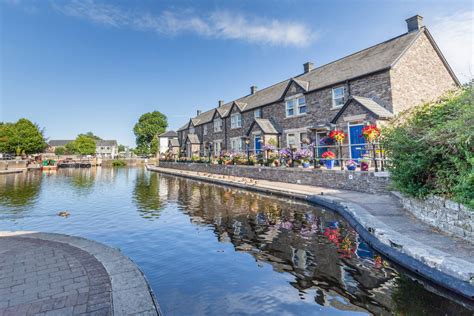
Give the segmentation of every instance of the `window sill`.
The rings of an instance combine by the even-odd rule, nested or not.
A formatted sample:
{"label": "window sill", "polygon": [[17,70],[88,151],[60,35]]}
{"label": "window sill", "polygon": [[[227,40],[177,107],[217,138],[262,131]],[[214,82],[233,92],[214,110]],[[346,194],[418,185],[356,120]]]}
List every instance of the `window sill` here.
{"label": "window sill", "polygon": [[339,110],[344,106],[339,106],[335,107],[337,106],[333,106],[329,109],[332,110]]}
{"label": "window sill", "polygon": [[289,119],[299,117],[301,117],[306,115],[310,112],[306,112],[306,113],[294,115],[292,116],[286,116],[285,119]]}
{"label": "window sill", "polygon": [[234,127],[232,128],[231,126],[231,130],[234,130],[242,128],[243,127]]}

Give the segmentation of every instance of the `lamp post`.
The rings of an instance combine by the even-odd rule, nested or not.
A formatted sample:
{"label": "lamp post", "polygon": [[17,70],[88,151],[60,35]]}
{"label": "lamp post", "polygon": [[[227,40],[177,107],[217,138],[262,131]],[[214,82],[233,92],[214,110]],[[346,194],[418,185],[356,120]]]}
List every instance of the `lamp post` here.
{"label": "lamp post", "polygon": [[247,138],[245,140],[247,155],[247,165],[250,165],[250,140],[251,139]]}

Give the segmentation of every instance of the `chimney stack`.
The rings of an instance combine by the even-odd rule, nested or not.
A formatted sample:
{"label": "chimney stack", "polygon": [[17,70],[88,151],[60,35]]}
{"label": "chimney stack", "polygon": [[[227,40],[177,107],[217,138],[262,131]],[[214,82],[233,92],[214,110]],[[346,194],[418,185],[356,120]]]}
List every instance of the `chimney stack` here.
{"label": "chimney stack", "polygon": [[224,103],[224,101],[223,100],[219,100],[218,103],[218,107],[220,108]]}
{"label": "chimney stack", "polygon": [[203,112],[201,110],[197,110],[197,116],[198,116]]}
{"label": "chimney stack", "polygon": [[423,17],[419,15],[416,15],[412,17],[407,19],[406,20],[408,31],[409,32],[417,31],[423,27]]}
{"label": "chimney stack", "polygon": [[255,94],[255,93],[257,90],[258,89],[257,86],[251,86],[250,88],[250,92],[252,95]]}
{"label": "chimney stack", "polygon": [[314,66],[312,62],[307,62],[303,64],[304,69],[304,73],[306,73],[310,72],[313,68],[313,66]]}

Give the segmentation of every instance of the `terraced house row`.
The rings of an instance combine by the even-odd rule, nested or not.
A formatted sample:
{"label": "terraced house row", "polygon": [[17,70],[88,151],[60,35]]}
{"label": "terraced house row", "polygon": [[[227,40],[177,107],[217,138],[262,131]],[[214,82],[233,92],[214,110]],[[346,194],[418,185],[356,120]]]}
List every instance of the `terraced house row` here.
{"label": "terraced house row", "polygon": [[360,132],[365,124],[382,124],[398,113],[421,103],[430,101],[459,86],[459,82],[427,28],[423,26],[423,18],[417,15],[406,20],[408,31],[399,36],[314,69],[312,63],[305,63],[303,73],[261,90],[252,85],[249,94],[230,102],[219,101],[217,107],[205,112],[200,111],[178,130],[178,140],[181,151],[189,157],[193,155],[208,155],[210,149],[216,157],[224,151],[245,152],[247,142],[251,151],[258,151],[271,140],[279,148],[294,146],[298,148],[302,146],[305,137],[316,143],[334,128],[343,129],[348,135],[348,142],[352,145],[349,154],[352,159],[359,158],[360,152],[356,147],[365,142]]}

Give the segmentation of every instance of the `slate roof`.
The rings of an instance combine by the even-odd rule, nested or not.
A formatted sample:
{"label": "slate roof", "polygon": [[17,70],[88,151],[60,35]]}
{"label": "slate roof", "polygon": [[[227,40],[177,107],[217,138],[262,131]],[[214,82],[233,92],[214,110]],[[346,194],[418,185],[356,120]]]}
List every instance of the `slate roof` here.
{"label": "slate roof", "polygon": [[194,134],[188,134],[187,136],[186,143],[188,139],[189,140],[191,144],[200,144],[200,141],[198,135]]}
{"label": "slate roof", "polygon": [[173,147],[178,147],[180,146],[179,141],[177,138],[173,138],[169,140],[169,144]]}
{"label": "slate roof", "polygon": [[264,134],[279,134],[279,132],[272,122],[268,119],[260,118],[254,118],[255,122],[260,128]]}
{"label": "slate roof", "polygon": [[[406,33],[332,62],[314,69],[307,73],[304,73],[278,83],[249,95],[244,96],[207,112],[217,111],[221,117],[227,117],[234,102],[238,105],[241,111],[246,111],[254,109],[258,107],[276,102],[282,99],[284,92],[292,81],[296,83],[306,91],[312,91],[343,82],[348,80],[391,68],[416,39],[423,31],[431,39],[429,32],[423,27],[419,31]],[[195,118],[196,124],[201,124],[206,121],[201,118],[204,113]],[[184,126],[179,130],[188,128]]]}
{"label": "slate roof", "polygon": [[167,131],[157,136],[160,137],[177,137],[177,132],[173,131],[174,130],[171,130]]}
{"label": "slate roof", "polygon": [[369,111],[374,114],[376,118],[383,119],[388,119],[394,117],[393,113],[392,113],[382,106],[373,100],[369,98],[358,96],[351,96],[342,107],[338,112],[331,122],[335,123],[349,105],[352,102],[356,102]]}
{"label": "slate roof", "polygon": [[96,140],[96,146],[116,146],[118,145],[116,140]]}
{"label": "slate roof", "polygon": [[56,147],[60,147],[64,146],[69,143],[75,140],[51,140],[48,142],[49,146]]}

